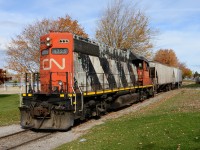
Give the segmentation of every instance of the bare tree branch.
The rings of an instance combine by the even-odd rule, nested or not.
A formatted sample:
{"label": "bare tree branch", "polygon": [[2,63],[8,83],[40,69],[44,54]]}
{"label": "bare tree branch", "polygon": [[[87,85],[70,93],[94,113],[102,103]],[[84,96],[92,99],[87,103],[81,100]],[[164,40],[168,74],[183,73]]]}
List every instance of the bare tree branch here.
{"label": "bare tree branch", "polygon": [[99,42],[102,42],[112,47],[123,49],[130,49],[134,52],[141,55],[146,56],[146,57],[151,55],[151,48],[154,46],[152,45],[151,40],[155,32],[154,32],[152,28],[149,27],[149,20],[148,18],[141,10],[137,9],[137,5],[136,4],[126,3],[122,0],[115,0],[117,1],[112,1],[103,12],[103,14],[98,24],[96,31],[96,37]]}

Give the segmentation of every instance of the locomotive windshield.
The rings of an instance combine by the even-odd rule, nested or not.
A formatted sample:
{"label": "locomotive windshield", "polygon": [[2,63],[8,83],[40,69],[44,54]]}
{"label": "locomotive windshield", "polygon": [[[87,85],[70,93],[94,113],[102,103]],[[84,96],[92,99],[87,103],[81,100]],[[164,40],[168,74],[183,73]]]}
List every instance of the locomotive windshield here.
{"label": "locomotive windshield", "polygon": [[68,54],[68,49],[66,48],[53,48],[52,50],[52,54]]}
{"label": "locomotive windshield", "polygon": [[49,50],[47,49],[43,50],[42,50],[41,54],[44,55],[48,55],[49,54]]}

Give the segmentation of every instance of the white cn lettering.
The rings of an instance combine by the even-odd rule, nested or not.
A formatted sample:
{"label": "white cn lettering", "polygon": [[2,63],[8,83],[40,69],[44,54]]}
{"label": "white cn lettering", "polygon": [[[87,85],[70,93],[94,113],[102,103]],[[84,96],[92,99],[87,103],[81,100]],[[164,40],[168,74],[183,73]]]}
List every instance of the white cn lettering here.
{"label": "white cn lettering", "polygon": [[[62,64],[60,65],[57,61],[52,58],[48,59],[44,59],[43,62],[43,70],[50,70],[52,67],[53,62],[58,68],[62,70],[65,69],[65,58],[62,58]],[[45,63],[48,63],[49,64],[47,68],[45,65]]]}

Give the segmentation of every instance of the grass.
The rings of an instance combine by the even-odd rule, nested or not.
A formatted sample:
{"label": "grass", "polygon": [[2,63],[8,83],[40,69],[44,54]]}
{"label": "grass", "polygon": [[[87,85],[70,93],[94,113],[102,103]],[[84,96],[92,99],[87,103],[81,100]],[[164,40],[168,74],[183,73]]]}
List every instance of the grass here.
{"label": "grass", "polygon": [[[167,100],[163,100],[155,104],[150,105],[139,111],[114,120],[109,121],[102,125],[97,126],[94,128],[87,134],[81,137],[77,140],[70,143],[65,144],[57,148],[59,150],[69,149],[78,150],[89,150],[87,149],[96,150],[119,150],[123,149],[130,150],[144,149],[149,150],[174,150],[179,148],[182,150],[186,150],[190,149],[194,150],[200,149],[200,90],[188,89],[182,89],[181,93]],[[86,140],[83,142],[79,141],[82,139]]]}
{"label": "grass", "polygon": [[183,88],[200,88],[200,84],[195,83],[195,81],[187,80],[183,80],[182,87]]}
{"label": "grass", "polygon": [[200,88],[200,84],[193,83],[195,84],[191,84],[183,85],[182,88]]}
{"label": "grass", "polygon": [[19,104],[19,95],[7,95],[2,94],[1,96],[0,94],[0,126],[3,126],[12,124],[19,123],[19,112],[18,108]]}

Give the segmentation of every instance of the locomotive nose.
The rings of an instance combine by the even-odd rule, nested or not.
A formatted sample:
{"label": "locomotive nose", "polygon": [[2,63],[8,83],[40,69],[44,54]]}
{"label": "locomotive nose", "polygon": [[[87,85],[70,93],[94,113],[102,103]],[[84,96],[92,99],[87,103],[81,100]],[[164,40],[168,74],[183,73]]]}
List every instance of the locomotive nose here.
{"label": "locomotive nose", "polygon": [[50,117],[50,109],[49,111],[48,107],[37,106],[39,107],[34,107],[33,112],[33,117],[36,118],[43,118],[46,117],[44,118]]}

